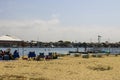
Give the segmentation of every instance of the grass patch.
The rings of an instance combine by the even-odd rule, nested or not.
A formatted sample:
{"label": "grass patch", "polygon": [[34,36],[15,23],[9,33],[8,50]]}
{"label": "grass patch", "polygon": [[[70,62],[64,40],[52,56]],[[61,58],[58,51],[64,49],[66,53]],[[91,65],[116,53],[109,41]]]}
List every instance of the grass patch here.
{"label": "grass patch", "polygon": [[27,78],[23,76],[19,75],[1,75],[0,78],[0,80],[26,80]]}
{"label": "grass patch", "polygon": [[50,79],[43,77],[39,77],[41,78],[31,78],[28,80],[50,80]]}
{"label": "grass patch", "polygon": [[96,71],[103,71],[112,70],[113,68],[109,66],[100,65],[96,65],[94,66],[89,66],[88,69]]}
{"label": "grass patch", "polygon": [[8,68],[15,68],[15,66],[6,65],[3,67]]}
{"label": "grass patch", "polygon": [[82,54],[82,58],[89,58],[89,55],[87,54]]}

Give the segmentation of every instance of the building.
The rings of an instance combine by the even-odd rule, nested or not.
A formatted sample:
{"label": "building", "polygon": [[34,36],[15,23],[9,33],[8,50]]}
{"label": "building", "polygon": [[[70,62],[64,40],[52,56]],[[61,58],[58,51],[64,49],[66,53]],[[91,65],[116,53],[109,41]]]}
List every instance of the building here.
{"label": "building", "polygon": [[24,44],[23,40],[20,39],[14,36],[8,35],[3,35],[5,36],[1,36],[0,39],[0,47],[18,47],[22,46],[23,42]]}

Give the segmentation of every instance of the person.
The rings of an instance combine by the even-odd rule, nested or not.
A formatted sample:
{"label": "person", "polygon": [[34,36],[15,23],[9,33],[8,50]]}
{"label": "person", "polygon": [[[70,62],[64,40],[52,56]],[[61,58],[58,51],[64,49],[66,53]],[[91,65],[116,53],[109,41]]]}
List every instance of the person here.
{"label": "person", "polygon": [[58,57],[57,53],[55,53],[57,52],[53,53],[53,59],[57,59]]}
{"label": "person", "polygon": [[3,58],[5,60],[13,60],[12,54],[10,53],[11,49],[9,48],[5,50]]}
{"label": "person", "polygon": [[3,56],[3,60],[10,60],[10,56],[9,56],[8,52],[5,51],[5,54]]}
{"label": "person", "polygon": [[2,50],[0,50],[0,60],[4,60],[3,59],[2,53],[3,54]]}
{"label": "person", "polygon": [[4,55],[2,50],[0,50],[0,55],[4,56],[2,55]]}
{"label": "person", "polygon": [[9,48],[5,50],[5,54],[8,54],[9,56],[11,49]]}
{"label": "person", "polygon": [[44,53],[39,53],[39,54],[36,58],[37,62],[38,61],[45,58],[45,57]]}

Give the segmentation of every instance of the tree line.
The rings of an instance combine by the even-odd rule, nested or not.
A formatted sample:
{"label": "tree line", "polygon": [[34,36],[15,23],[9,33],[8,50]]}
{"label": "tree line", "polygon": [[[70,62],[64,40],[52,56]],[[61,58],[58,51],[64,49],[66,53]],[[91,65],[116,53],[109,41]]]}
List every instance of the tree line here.
{"label": "tree line", "polygon": [[112,43],[110,43],[106,42],[108,41],[99,43],[95,42],[97,43],[93,42],[89,42],[91,43],[85,42],[77,42],[65,41],[59,40],[61,41],[53,42],[47,42],[33,41],[28,42],[30,41],[28,41],[24,42],[24,47],[32,47],[45,48],[43,47],[48,48],[70,48],[83,47],[91,47],[89,48],[94,47],[105,47],[106,48],[110,47],[119,48],[120,46],[120,42]]}

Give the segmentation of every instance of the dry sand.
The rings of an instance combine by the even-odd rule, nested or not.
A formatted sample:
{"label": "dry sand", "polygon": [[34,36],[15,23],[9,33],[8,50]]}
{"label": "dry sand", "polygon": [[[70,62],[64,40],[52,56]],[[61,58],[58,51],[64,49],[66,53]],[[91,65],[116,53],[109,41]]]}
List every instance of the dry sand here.
{"label": "dry sand", "polygon": [[68,56],[56,60],[42,61],[28,61],[24,60],[6,61],[0,61],[0,80],[120,80],[120,56],[114,57],[116,56],[111,56],[100,58],[92,58],[84,59],[80,57],[74,57]]}

